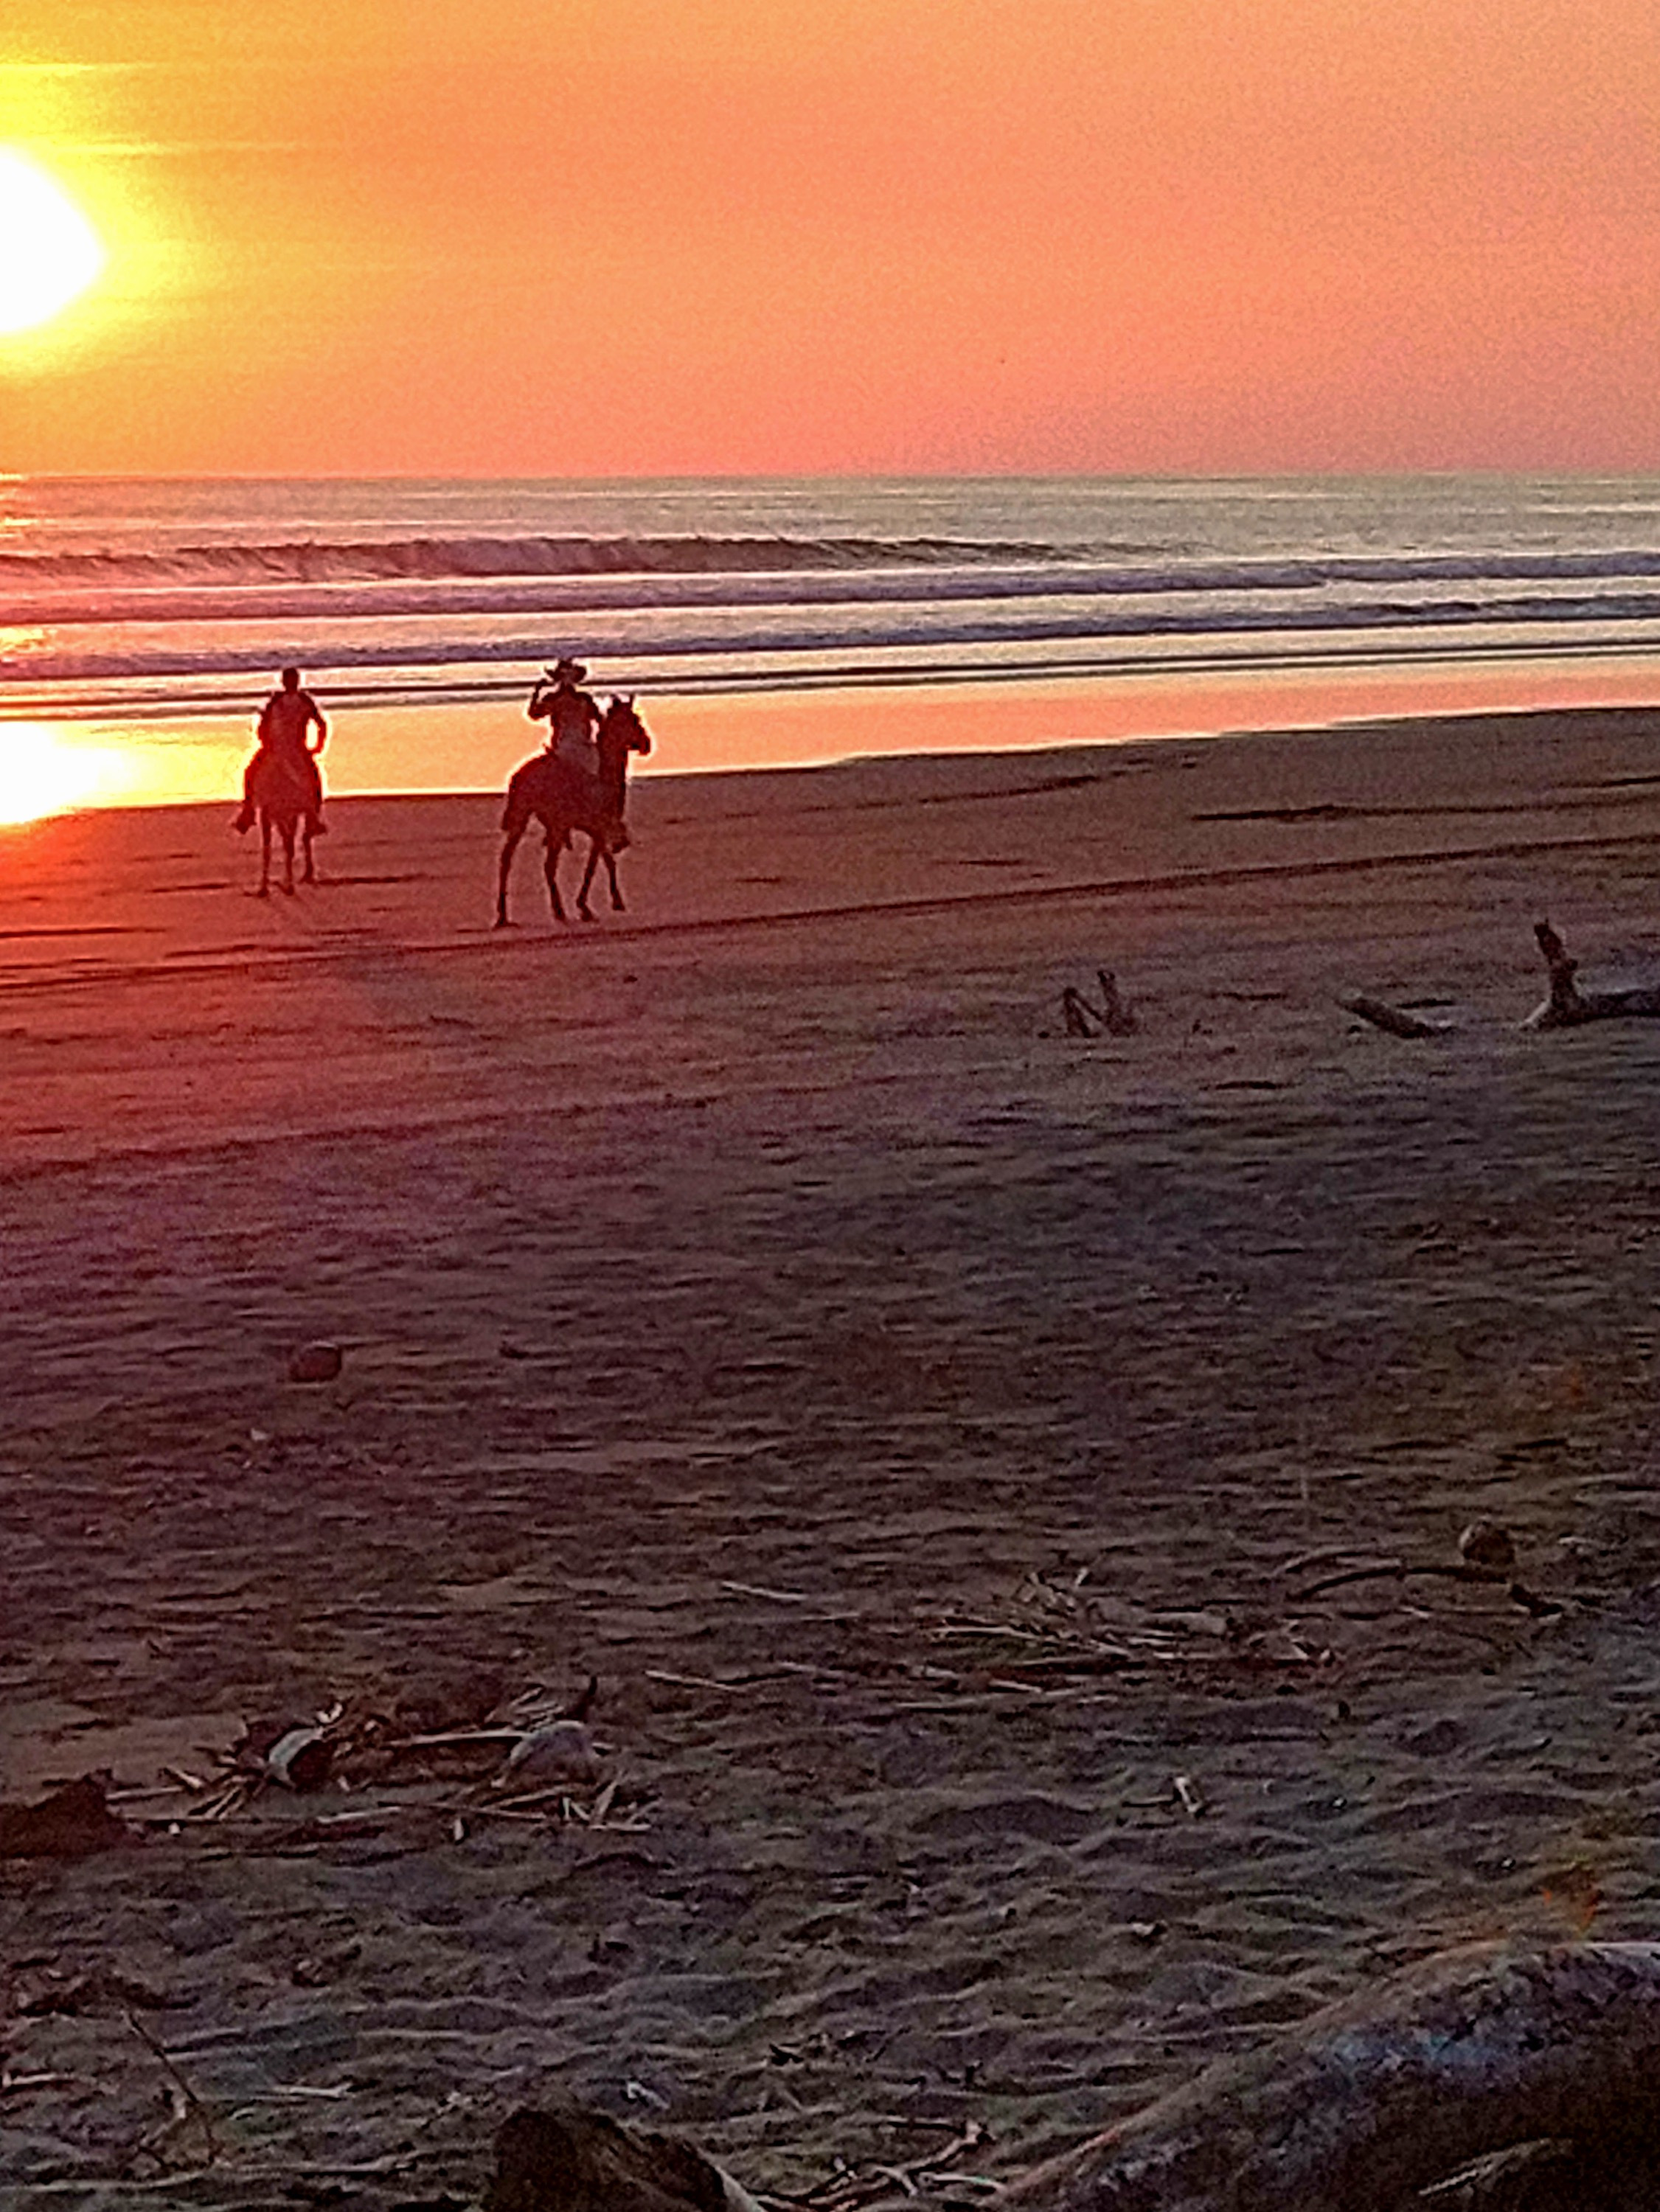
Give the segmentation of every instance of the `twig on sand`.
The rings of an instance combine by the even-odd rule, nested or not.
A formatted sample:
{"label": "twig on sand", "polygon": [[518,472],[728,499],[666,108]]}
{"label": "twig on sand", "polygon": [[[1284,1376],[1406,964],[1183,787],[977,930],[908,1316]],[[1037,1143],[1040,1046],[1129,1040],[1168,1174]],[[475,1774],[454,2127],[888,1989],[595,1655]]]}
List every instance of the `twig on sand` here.
{"label": "twig on sand", "polygon": [[918,2158],[897,2163],[867,2161],[856,2165],[837,2163],[839,2170],[794,2202],[814,2207],[814,2212],[858,2212],[860,2207],[874,2203],[896,2187],[903,2197],[917,2197],[951,2179],[978,2186],[991,2186],[979,2177],[958,2175],[951,2170],[950,2161],[964,2152],[980,2148],[990,2140],[990,2130],[980,2121],[970,2121],[952,2141]]}
{"label": "twig on sand", "polygon": [[200,2130],[208,2166],[213,2166],[220,2157],[220,2147],[210,2114],[171,2055],[129,2006],[124,2006],[121,2014],[126,2026],[163,2068],[176,2092],[175,2126],[192,2118]]}
{"label": "twig on sand", "polygon": [[[780,1605],[824,1607],[835,1601],[814,1594],[787,1591],[729,1580],[721,1580],[715,1587],[729,1595],[754,1598]],[[838,1625],[856,1620],[860,1617],[856,1610],[845,1608],[819,1612],[806,1617],[812,1625]]]}
{"label": "twig on sand", "polygon": [[1427,1577],[1482,1585],[1503,1590],[1511,1601],[1536,1618],[1559,1615],[1564,1607],[1537,1594],[1519,1581],[1496,1571],[1475,1565],[1392,1559],[1346,1569],[1315,1582],[1296,1595],[1294,1603],[1304,1604],[1335,1589],[1368,1580]]}
{"label": "twig on sand", "polygon": [[1339,1002],[1345,1010],[1384,1032],[1402,1038],[1413,1039],[1444,1037],[1451,1033],[1449,1024],[1430,1022],[1395,1006],[1367,995],[1356,994],[1343,997]]}

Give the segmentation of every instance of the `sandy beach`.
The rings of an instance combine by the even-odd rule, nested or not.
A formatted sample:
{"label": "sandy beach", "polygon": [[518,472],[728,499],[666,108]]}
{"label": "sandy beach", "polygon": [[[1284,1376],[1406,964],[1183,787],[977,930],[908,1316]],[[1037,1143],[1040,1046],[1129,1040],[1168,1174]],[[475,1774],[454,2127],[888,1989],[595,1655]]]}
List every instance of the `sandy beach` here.
{"label": "sandy beach", "polygon": [[[1396,1963],[1503,1931],[1646,1933],[1660,1886],[1660,1506],[1655,1500],[1657,1022],[1525,1031],[1546,981],[1531,926],[1548,915],[1593,982],[1660,981],[1660,714],[1609,709],[642,781],[622,915],[556,930],[526,846],[508,933],[491,930],[497,800],[477,797],[336,801],[319,886],[261,903],[228,806],[85,814],[0,833],[1,1800],[102,1771],[131,1839],[83,1859],[5,1858],[0,2177],[9,2208],[469,2204],[507,2112],[552,2090],[692,2137],[755,2190],[847,2212],[909,2185],[976,2195]],[[574,1705],[592,1677],[597,1770],[525,1802],[497,1773],[518,1718]],[[223,1790],[235,1745],[328,1714],[340,1754],[327,1787]],[[1511,1533],[1521,1591],[1437,1573],[1480,1517]],[[1060,1000],[1109,969],[1135,1011],[1133,1035],[1069,1036]],[[1359,991],[1449,1025],[1420,1042],[1380,1034],[1339,1003]],[[338,1345],[337,1379],[289,1381],[296,1346]]]}

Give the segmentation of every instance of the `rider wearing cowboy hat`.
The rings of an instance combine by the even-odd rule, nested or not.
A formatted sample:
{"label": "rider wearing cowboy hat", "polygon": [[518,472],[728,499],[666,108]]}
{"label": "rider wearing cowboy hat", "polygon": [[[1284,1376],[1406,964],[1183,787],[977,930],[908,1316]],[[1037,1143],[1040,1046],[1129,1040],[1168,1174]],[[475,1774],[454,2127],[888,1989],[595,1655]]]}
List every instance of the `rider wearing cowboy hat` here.
{"label": "rider wearing cowboy hat", "polygon": [[587,669],[574,658],[563,657],[537,682],[526,708],[528,718],[549,721],[548,749],[566,766],[597,781],[599,766],[597,736],[602,713],[593,696],[579,687],[587,677]]}

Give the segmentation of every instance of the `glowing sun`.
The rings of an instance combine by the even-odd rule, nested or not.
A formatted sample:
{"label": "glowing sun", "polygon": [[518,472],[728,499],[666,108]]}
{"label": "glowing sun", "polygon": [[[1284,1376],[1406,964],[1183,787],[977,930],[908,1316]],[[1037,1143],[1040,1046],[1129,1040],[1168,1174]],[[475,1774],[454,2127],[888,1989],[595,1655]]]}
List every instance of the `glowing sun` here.
{"label": "glowing sun", "polygon": [[31,330],[51,320],[93,283],[105,266],[105,249],[91,223],[59,185],[32,161],[12,149],[0,148],[0,337]]}
{"label": "glowing sun", "polygon": [[105,750],[67,744],[51,727],[38,724],[0,721],[0,825],[17,825],[68,811],[98,795],[106,798],[121,784],[125,763]]}

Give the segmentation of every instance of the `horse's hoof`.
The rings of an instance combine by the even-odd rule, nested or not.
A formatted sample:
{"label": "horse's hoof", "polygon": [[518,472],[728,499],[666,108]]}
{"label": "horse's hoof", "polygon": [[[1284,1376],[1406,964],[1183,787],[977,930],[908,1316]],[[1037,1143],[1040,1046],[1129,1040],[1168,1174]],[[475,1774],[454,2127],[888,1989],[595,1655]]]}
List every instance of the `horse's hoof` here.
{"label": "horse's hoof", "polygon": [[270,896],[270,888],[266,885],[261,885],[253,896],[263,900],[267,900]]}
{"label": "horse's hoof", "polygon": [[497,930],[510,928],[516,926],[506,914],[501,914],[496,917],[493,926]]}

